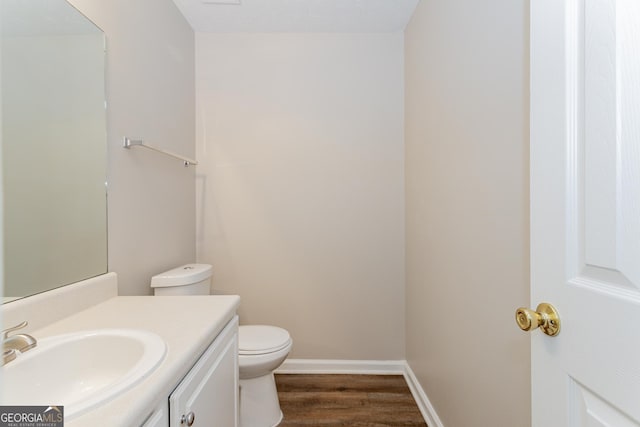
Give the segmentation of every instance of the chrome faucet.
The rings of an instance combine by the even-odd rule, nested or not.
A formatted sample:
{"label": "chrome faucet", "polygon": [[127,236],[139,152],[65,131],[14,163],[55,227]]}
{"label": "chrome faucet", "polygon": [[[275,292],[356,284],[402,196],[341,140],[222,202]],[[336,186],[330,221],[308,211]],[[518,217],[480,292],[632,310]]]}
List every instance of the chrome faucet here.
{"label": "chrome faucet", "polygon": [[17,325],[2,331],[2,337],[3,365],[15,359],[17,351],[23,353],[37,346],[37,340],[29,334],[18,334],[9,336],[9,333],[23,328],[27,326],[29,322],[25,321]]}

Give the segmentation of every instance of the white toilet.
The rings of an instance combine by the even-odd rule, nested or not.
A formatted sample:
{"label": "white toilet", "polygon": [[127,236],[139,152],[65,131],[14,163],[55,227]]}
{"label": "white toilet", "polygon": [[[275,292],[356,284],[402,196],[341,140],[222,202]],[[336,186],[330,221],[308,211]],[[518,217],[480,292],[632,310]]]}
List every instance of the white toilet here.
{"label": "white toilet", "polygon": [[[286,330],[275,326],[259,325],[244,325],[239,327],[239,372],[240,394],[240,427],[275,427],[282,421],[282,413],[280,409],[273,371],[279,367],[287,357],[292,345],[291,337]],[[211,264],[188,264],[151,277],[151,285],[156,296],[197,295],[206,295],[210,293],[212,270]]]}

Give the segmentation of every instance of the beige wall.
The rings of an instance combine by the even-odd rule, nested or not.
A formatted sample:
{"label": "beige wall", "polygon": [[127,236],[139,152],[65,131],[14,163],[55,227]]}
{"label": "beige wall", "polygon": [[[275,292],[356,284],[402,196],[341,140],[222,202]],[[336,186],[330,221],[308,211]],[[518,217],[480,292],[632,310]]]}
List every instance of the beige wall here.
{"label": "beige wall", "polygon": [[149,143],[191,157],[195,150],[195,80],[194,32],[171,0],[71,0],[72,4],[104,30],[107,39],[108,159],[108,258],[109,270],[119,274],[119,293],[125,295],[150,294],[149,280],[152,275],[195,259],[195,210],[194,168],[184,168],[181,162],[144,149],[124,150],[121,139],[125,136],[145,139]]}
{"label": "beige wall", "polygon": [[518,330],[513,319],[514,308],[528,303],[528,2],[524,0],[493,0],[481,2],[474,0],[422,0],[405,33],[406,128],[407,328],[407,359],[446,427],[498,426],[523,427],[530,425],[529,369],[529,337]]}
{"label": "beige wall", "polygon": [[197,197],[198,225],[197,244],[198,260],[214,265],[214,289],[242,295],[241,323],[269,323],[287,328],[295,339],[292,357],[342,359],[404,359],[404,207],[403,184],[403,34],[200,34],[196,36],[198,122],[197,126],[198,156]]}

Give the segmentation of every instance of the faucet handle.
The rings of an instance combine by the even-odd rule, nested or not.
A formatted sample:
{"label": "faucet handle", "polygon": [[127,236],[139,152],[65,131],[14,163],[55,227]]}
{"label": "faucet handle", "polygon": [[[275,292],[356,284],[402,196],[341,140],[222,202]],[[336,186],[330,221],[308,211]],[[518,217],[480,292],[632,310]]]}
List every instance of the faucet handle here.
{"label": "faucet handle", "polygon": [[25,321],[24,321],[19,324],[12,327],[6,329],[2,331],[3,336],[3,340],[8,338],[9,334],[10,333],[17,330],[21,329],[27,326],[29,322]]}

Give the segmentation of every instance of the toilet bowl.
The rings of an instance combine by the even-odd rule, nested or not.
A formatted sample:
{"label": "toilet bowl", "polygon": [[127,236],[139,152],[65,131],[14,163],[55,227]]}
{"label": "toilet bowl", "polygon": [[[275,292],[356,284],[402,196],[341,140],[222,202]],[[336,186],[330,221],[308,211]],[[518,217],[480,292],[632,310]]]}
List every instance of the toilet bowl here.
{"label": "toilet bowl", "polygon": [[[282,416],[273,372],[282,364],[289,354],[293,342],[287,330],[275,326],[263,325],[241,325],[238,332],[239,360],[239,377],[240,393],[239,397],[240,417],[239,427],[275,427],[281,422]],[[151,277],[151,286],[154,290],[154,295],[161,296],[190,295],[206,295],[210,293],[212,270],[211,264],[188,264]]]}
{"label": "toilet bowl", "polygon": [[279,367],[285,360],[292,346],[292,341],[287,330],[273,326],[261,325],[244,325],[239,327],[239,339],[240,427],[270,427],[277,426],[282,419],[282,413],[280,409],[273,371]]}

